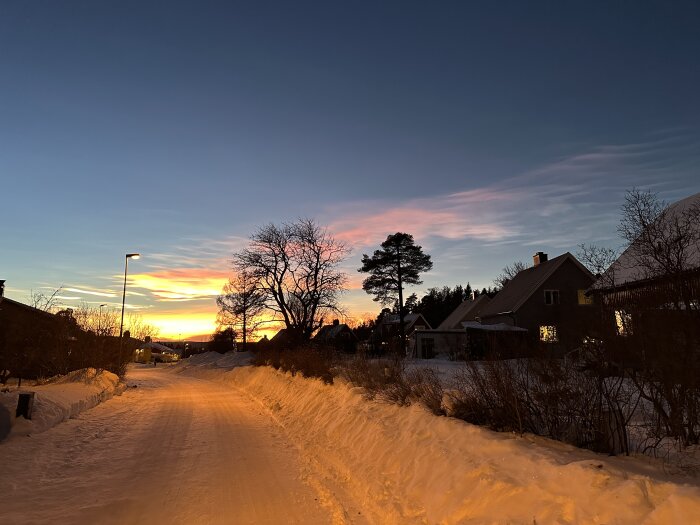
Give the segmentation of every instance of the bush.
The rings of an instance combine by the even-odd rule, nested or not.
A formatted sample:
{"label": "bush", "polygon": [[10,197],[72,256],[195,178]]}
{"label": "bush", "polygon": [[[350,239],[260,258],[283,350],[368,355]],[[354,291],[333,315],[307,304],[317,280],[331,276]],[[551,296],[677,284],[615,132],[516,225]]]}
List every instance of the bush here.
{"label": "bush", "polygon": [[405,381],[409,386],[411,399],[419,403],[436,415],[445,415],[446,411],[443,405],[443,400],[444,390],[440,378],[435,370],[428,368],[415,368],[408,371],[405,375]]}
{"label": "bush", "polygon": [[343,364],[340,372],[347,381],[364,389],[365,395],[369,400],[377,397],[388,402],[404,406],[409,405],[413,402],[418,402],[437,415],[443,415],[445,411],[442,405],[443,391],[442,385],[436,372],[431,369],[414,369],[406,370],[404,361],[400,359],[379,359],[373,360],[358,356]]}
{"label": "bush", "polygon": [[252,363],[256,366],[269,366],[293,374],[300,373],[305,377],[318,377],[328,384],[333,384],[335,356],[334,352],[328,349],[308,346],[292,349],[281,349],[270,347],[257,350],[253,356]]}
{"label": "bush", "polygon": [[466,363],[464,368],[455,375],[450,393],[452,404],[451,415],[474,424],[484,425],[498,431],[529,432],[599,451],[615,452],[627,452],[627,438],[626,427],[631,409],[628,399],[623,398],[620,380],[615,378],[607,380],[594,372],[581,372],[573,361],[549,359],[522,359],[509,361],[496,360]]}

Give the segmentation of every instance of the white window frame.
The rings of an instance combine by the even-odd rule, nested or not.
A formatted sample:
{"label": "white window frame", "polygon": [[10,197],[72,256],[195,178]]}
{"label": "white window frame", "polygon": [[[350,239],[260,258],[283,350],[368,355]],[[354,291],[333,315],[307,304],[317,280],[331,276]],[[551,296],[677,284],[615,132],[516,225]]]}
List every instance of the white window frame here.
{"label": "white window frame", "polygon": [[[544,289],[544,299],[545,305],[556,305],[560,304],[560,291],[557,289]],[[551,302],[548,302],[548,293],[551,300]]]}

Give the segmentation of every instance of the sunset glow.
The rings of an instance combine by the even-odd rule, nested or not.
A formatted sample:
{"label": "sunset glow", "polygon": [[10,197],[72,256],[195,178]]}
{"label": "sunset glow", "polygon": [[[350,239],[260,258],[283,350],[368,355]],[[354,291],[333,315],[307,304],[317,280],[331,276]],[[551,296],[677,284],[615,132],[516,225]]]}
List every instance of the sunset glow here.
{"label": "sunset glow", "polygon": [[195,268],[184,268],[186,269],[163,270],[150,273],[140,273],[129,276],[129,286],[134,288],[148,290],[160,301],[188,301],[218,296],[229,277],[228,273],[223,271]]}

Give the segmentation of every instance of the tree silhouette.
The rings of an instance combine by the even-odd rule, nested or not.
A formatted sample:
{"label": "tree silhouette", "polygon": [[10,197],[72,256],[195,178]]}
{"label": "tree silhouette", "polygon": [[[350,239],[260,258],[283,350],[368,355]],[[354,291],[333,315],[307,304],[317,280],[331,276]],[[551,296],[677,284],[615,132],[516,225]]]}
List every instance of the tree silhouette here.
{"label": "tree silhouette", "polygon": [[234,269],[239,273],[246,272],[256,283],[256,288],[264,293],[266,309],[276,313],[276,319],[284,323],[293,343],[308,341],[313,333],[322,325],[324,314],[331,312],[342,312],[337,298],[345,289],[346,275],[337,268],[349,252],[344,244],[336,240],[312,219],[300,219],[293,223],[278,225],[270,224],[263,227],[253,234],[248,248],[234,255]]}
{"label": "tree silhouette", "polygon": [[243,344],[243,351],[247,351],[247,342],[255,333],[262,323],[260,316],[265,309],[265,293],[258,286],[256,281],[247,270],[236,274],[223,288],[223,294],[217,298],[217,304],[219,308],[217,319],[219,325],[232,327],[235,331],[241,335]]}
{"label": "tree silhouette", "polygon": [[370,274],[363,282],[363,289],[369,294],[374,295],[374,300],[386,306],[397,300],[399,316],[400,344],[401,354],[405,354],[405,336],[404,321],[403,288],[404,284],[415,285],[422,284],[419,273],[429,271],[433,266],[430,256],[423,253],[421,246],[416,245],[412,235],[405,233],[398,232],[389,236],[381,245],[381,249],[375,251],[371,257],[363,253],[362,262],[362,267],[357,271]]}

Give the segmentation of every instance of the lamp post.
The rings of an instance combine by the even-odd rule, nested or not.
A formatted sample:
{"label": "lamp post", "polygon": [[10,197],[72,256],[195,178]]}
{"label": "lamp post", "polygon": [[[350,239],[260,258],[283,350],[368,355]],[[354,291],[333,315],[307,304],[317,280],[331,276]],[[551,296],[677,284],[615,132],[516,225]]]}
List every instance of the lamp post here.
{"label": "lamp post", "polygon": [[98,335],[102,336],[103,335],[102,330],[103,319],[102,312],[102,308],[107,305],[105,304],[100,304],[99,307],[98,325],[97,329]]}
{"label": "lamp post", "polygon": [[123,294],[121,316],[120,328],[119,341],[119,361],[118,366],[121,367],[122,356],[123,340],[123,326],[125,303],[125,297],[127,277],[128,267],[128,260],[131,258],[136,259],[140,259],[140,254],[136,253],[129,253],[125,255],[125,267],[123,289]]}

